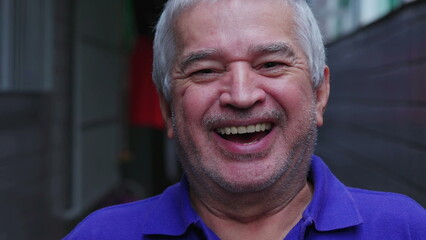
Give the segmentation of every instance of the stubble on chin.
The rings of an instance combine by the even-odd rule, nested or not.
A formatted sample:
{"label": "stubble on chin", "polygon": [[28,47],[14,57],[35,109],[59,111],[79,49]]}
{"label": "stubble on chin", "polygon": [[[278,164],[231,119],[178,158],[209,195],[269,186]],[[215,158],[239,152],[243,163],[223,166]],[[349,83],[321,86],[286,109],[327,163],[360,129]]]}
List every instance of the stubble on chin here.
{"label": "stubble on chin", "polygon": [[[210,166],[205,164],[206,160],[213,164],[221,159],[205,159],[216,155],[212,154],[203,154],[207,156],[203,157],[201,153],[190,134],[191,129],[186,128],[178,129],[179,124],[173,114],[173,124],[176,140],[176,146],[180,161],[183,169],[195,191],[199,191],[208,192],[216,185],[220,186],[223,190],[234,193],[245,193],[258,192],[266,189],[276,183],[284,176],[288,178],[287,181],[290,186],[295,179],[300,179],[305,178],[310,164],[310,157],[313,152],[317,134],[315,115],[315,111],[310,109],[311,118],[303,121],[311,121],[307,125],[308,129],[303,130],[295,128],[295,132],[299,137],[293,147],[283,156],[277,162],[281,163],[269,177],[256,182],[241,182],[228,180],[222,173],[221,169]],[[227,152],[220,152],[223,156],[228,158],[245,161],[250,161],[266,157],[270,152],[256,154],[240,155],[234,154]],[[218,116],[215,118],[210,118],[204,122],[205,127],[218,122],[216,121],[225,121],[225,116]],[[269,116],[283,119],[283,115],[278,113],[274,113]],[[282,188],[289,188],[283,184]]]}

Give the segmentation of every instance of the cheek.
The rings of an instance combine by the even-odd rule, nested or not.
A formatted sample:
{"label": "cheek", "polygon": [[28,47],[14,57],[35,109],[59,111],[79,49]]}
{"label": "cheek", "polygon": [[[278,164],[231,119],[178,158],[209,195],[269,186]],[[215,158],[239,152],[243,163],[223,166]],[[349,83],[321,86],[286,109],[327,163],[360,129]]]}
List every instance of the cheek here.
{"label": "cheek", "polygon": [[191,122],[194,124],[194,120],[195,121],[201,124],[201,120],[205,114],[214,104],[216,98],[213,90],[207,86],[197,85],[193,85],[185,89],[180,96],[181,102],[180,106],[182,107],[181,111],[183,115],[183,119],[186,123]]}
{"label": "cheek", "polygon": [[277,101],[286,112],[290,116],[295,114],[298,112],[304,111],[304,109],[312,107],[313,99],[313,94],[311,88],[306,86],[303,84],[277,84],[272,87],[268,88],[267,92],[268,92],[271,97]]}

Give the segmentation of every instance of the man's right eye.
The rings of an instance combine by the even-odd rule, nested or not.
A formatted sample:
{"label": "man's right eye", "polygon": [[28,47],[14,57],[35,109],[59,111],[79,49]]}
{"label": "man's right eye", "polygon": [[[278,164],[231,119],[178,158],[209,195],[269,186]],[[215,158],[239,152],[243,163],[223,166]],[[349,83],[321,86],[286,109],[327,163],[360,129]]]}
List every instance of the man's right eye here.
{"label": "man's right eye", "polygon": [[220,76],[221,73],[222,72],[216,69],[206,68],[207,69],[202,69],[193,71],[188,74],[187,77],[191,79],[192,81],[197,82],[209,82],[215,79]]}
{"label": "man's right eye", "polygon": [[215,72],[211,69],[201,69],[203,70],[199,70],[192,73],[191,75],[202,74],[210,74]]}

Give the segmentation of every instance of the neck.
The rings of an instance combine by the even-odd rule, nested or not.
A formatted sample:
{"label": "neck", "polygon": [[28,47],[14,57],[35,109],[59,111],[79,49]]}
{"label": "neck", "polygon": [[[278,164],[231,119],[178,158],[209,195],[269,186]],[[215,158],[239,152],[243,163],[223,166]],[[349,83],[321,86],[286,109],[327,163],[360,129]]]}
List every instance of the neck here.
{"label": "neck", "polygon": [[312,197],[313,190],[311,184],[304,180],[284,188],[278,188],[273,190],[269,189],[260,192],[250,193],[231,193],[224,191],[214,196],[205,196],[201,193],[196,193],[191,192],[191,197],[196,210],[207,225],[222,239],[283,239],[287,234],[301,218],[304,210],[308,205]]}

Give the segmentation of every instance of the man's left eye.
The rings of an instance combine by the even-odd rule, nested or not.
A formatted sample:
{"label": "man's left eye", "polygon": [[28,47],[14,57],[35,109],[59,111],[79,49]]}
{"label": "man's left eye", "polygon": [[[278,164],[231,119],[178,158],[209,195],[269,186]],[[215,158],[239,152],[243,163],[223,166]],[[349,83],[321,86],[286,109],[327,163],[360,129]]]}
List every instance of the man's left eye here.
{"label": "man's left eye", "polygon": [[196,74],[210,74],[214,72],[212,69],[201,69],[203,70],[199,70],[194,73]]}
{"label": "man's left eye", "polygon": [[276,62],[268,62],[264,64],[263,63],[263,68],[272,68],[274,67],[283,65],[282,63]]}

